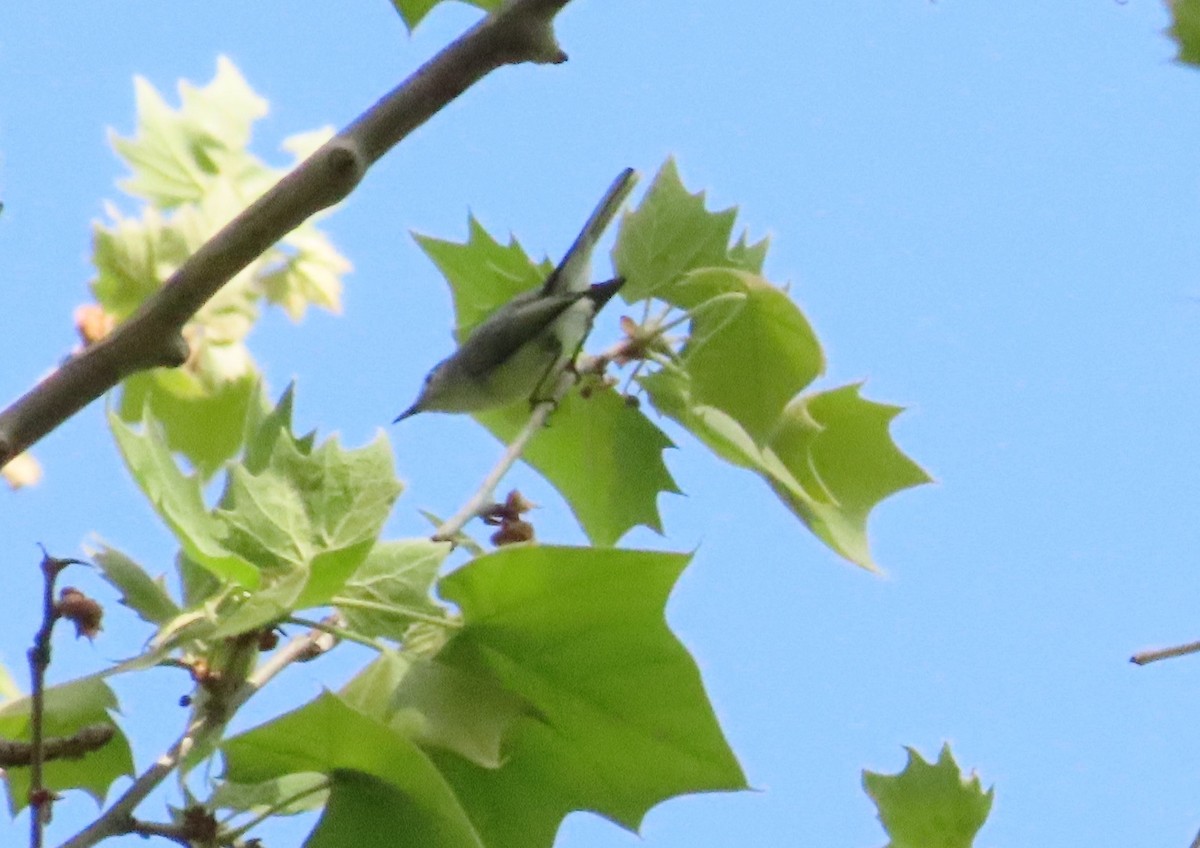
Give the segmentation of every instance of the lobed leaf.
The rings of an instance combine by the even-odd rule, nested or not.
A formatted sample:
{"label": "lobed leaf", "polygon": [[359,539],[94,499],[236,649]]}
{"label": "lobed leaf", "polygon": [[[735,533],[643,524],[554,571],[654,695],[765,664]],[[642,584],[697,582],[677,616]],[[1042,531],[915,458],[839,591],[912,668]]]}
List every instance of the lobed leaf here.
{"label": "lobed leaf", "polygon": [[994,788],[984,792],[978,775],[964,778],[946,743],[934,765],[927,763],[914,748],[907,748],[908,760],[903,771],[895,776],[863,771],[863,787],[877,806],[879,818],[890,838],[888,848],[970,848],[978,831],[986,820],[994,798]]}
{"label": "lobed leaf", "polygon": [[145,569],[125,554],[105,544],[89,552],[89,557],[99,567],[101,576],[122,594],[121,603],[130,608],[148,623],[159,625],[167,623],[180,614],[180,609],[168,592],[162,578],[151,578]]}
{"label": "lobed leaf", "polygon": [[309,848],[354,845],[360,848],[395,848],[404,844],[429,848],[483,848],[483,844],[449,786],[424,753],[403,735],[353,708],[337,696],[327,692],[310,703],[267,724],[229,740],[223,746],[226,764],[226,779],[240,783],[258,783],[300,773],[320,772],[330,778],[330,799],[318,825],[305,844]]}
{"label": "lobed leaf", "polygon": [[543,718],[521,721],[514,729],[502,767],[488,770],[446,753],[433,756],[490,848],[549,846],[563,817],[572,810],[593,810],[633,830],[653,804],[682,793],[745,788],[745,779],[717,724],[692,659],[666,626],[663,611],[668,595],[688,556],[640,551],[539,546],[507,548],[476,560],[440,581],[441,594],[461,607],[465,625],[438,657],[442,663],[465,671],[493,676],[512,692],[527,700]]}

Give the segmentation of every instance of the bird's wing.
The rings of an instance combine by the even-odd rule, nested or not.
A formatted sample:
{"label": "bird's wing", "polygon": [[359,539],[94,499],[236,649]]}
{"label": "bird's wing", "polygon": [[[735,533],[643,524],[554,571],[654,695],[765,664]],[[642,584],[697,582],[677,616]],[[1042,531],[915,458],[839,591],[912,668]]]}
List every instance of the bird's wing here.
{"label": "bird's wing", "polygon": [[459,350],[464,359],[460,362],[465,371],[473,376],[480,376],[490,372],[509,359],[522,345],[539,337],[546,328],[567,309],[587,293],[571,293],[558,295],[542,296],[540,292],[532,292],[520,296],[495,312],[473,330],[468,340]]}

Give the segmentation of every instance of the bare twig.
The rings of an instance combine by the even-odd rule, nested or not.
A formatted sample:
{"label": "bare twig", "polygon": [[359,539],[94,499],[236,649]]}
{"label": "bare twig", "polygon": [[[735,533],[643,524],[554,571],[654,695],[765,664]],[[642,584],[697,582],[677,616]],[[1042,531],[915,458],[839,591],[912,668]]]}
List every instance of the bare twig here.
{"label": "bare twig", "polygon": [[85,564],[78,560],[52,557],[43,546],[40,567],[43,576],[42,619],[28,655],[31,674],[31,705],[30,784],[29,797],[31,824],[30,848],[42,848],[44,837],[44,827],[49,818],[53,795],[44,787],[43,770],[45,752],[44,736],[45,674],[51,660],[51,640],[53,627],[60,615],[54,600],[54,589],[58,575],[70,564]]}
{"label": "bare twig", "polygon": [[520,457],[525,447],[534,434],[540,430],[553,410],[577,379],[576,374],[570,370],[563,370],[551,399],[538,403],[533,409],[527,423],[508,446],[501,458],[481,483],[475,493],[456,514],[439,526],[432,537],[434,541],[451,541],[471,519],[484,513],[493,505],[495,488]]}
{"label": "bare twig", "polygon": [[1140,652],[1130,657],[1130,662],[1139,665],[1143,665],[1162,660],[1200,652],[1200,641],[1163,649],[1149,650]]}
{"label": "bare twig", "polygon": [[159,366],[176,367],[185,361],[189,352],[181,331],[188,320],[237,273],[307,218],[347,197],[373,162],[483,77],[503,65],[525,62],[556,63],[567,60],[554,38],[552,20],[570,0],[512,0],[453,42],[277,183],[196,251],[132,317],[104,338],[66,361],[61,367],[0,414],[0,468],[131,373]]}
{"label": "bare twig", "polygon": [[102,814],[86,828],[64,843],[59,848],[86,848],[112,836],[134,832],[138,823],[133,817],[134,810],[182,761],[192,750],[205,745],[220,733],[229,719],[238,708],[290,664],[308,658],[332,642],[329,633],[313,630],[288,642],[251,674],[239,689],[232,694],[222,709],[202,710],[195,715],[182,735],[156,762],[134,780],[133,784]]}
{"label": "bare twig", "polygon": [[[114,725],[105,723],[93,723],[85,726],[75,733],[68,736],[44,738],[40,741],[41,759],[43,763],[61,759],[79,759],[91,752],[100,749],[110,742],[115,734]],[[34,743],[11,740],[0,740],[0,768],[10,768],[24,766],[31,766],[34,760]]]}

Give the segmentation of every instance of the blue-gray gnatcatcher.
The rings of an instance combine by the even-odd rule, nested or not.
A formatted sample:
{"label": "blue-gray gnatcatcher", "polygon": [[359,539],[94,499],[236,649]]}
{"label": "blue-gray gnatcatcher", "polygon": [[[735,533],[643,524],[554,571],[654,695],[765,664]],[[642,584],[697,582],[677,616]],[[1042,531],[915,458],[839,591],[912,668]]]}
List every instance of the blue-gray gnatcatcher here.
{"label": "blue-gray gnatcatcher", "polygon": [[515,296],[474,328],[455,353],[435,366],[428,375],[416,401],[396,418],[395,422],[424,411],[471,412],[507,405],[523,398],[536,402],[550,397],[555,377],[577,356],[597,313],[625,282],[620,278],[593,285],[589,284],[590,255],[638,179],[633,169],[626,169],[617,177],[562,260],[541,287]]}

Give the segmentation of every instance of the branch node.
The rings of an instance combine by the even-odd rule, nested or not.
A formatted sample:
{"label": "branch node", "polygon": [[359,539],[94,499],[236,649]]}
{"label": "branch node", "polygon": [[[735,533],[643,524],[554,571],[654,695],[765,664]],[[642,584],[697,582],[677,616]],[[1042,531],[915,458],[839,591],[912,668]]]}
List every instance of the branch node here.
{"label": "branch node", "polygon": [[190,346],[181,332],[174,332],[164,340],[163,345],[156,351],[155,366],[172,368],[181,366],[187,361],[190,355]]}

